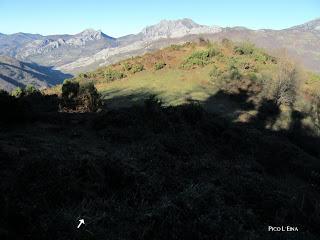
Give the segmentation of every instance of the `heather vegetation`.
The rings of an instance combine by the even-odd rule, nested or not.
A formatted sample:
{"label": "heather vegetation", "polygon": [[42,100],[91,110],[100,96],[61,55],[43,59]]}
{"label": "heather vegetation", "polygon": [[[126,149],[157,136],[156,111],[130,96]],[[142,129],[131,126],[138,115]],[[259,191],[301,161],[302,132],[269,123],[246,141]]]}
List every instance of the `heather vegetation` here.
{"label": "heather vegetation", "polygon": [[165,67],[166,65],[167,64],[163,61],[159,62],[158,61],[155,65],[155,70],[159,70]]}
{"label": "heather vegetation", "polygon": [[220,56],[221,58],[221,52],[217,49],[213,47],[209,47],[208,49],[200,51],[196,51],[189,56],[184,61],[181,66],[183,67],[181,68],[189,69],[193,67],[199,66],[203,66],[202,67],[209,64],[213,62],[213,58],[217,56]]}
{"label": "heather vegetation", "polygon": [[[0,201],[1,205],[0,238],[8,239],[104,239],[170,239],[319,239],[320,210],[320,171],[319,130],[320,104],[317,86],[319,79],[318,75],[307,73],[285,57],[274,57],[248,43],[235,43],[225,39],[220,43],[201,42],[172,46],[154,53],[130,59],[66,81],[59,87],[44,92],[16,94],[12,95],[0,91],[0,107],[4,113],[1,119],[0,143],[0,173],[2,177]],[[297,226],[300,232],[288,232],[272,233],[267,231],[267,226]],[[84,218],[87,222],[82,228],[76,229],[79,218]],[[123,77],[110,79],[106,72],[116,76],[122,73]],[[21,89],[17,92],[34,92],[29,89]]]}
{"label": "heather vegetation", "polygon": [[125,77],[127,76],[123,73],[123,72],[115,70],[109,69],[107,69],[103,74],[104,78],[108,81],[112,81],[124,78]]}
{"label": "heather vegetation", "polygon": [[60,108],[64,111],[90,112],[97,111],[101,105],[100,95],[92,82],[80,83],[76,81],[66,80],[62,86],[62,96]]}

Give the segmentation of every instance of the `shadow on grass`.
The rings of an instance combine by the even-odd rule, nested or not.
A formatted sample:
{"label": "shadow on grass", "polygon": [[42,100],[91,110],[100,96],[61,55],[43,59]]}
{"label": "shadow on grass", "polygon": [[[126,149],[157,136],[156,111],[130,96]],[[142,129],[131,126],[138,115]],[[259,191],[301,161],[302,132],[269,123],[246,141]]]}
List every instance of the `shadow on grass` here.
{"label": "shadow on grass", "polygon": [[[0,201],[1,207],[0,232],[2,239],[203,239],[317,239],[320,235],[319,201],[320,173],[318,145],[310,144],[319,142],[319,138],[312,137],[308,129],[303,128],[301,122],[302,116],[293,112],[293,121],[290,129],[276,132],[265,127],[274,123],[281,111],[273,102],[263,101],[259,108],[251,103],[247,93],[231,94],[221,91],[204,102],[196,102],[174,107],[164,107],[158,99],[145,91],[105,101],[106,110],[99,113],[67,114],[30,104],[31,111],[23,112],[32,114],[32,118],[20,118],[22,113],[18,111],[11,118],[18,118],[15,124],[9,121],[0,130],[0,173],[2,177]],[[204,110],[224,101],[230,103],[230,118]],[[272,233],[267,231],[268,226],[292,226],[300,228],[298,233]],[[237,112],[254,110],[259,112],[246,122],[235,122]],[[121,108],[107,108],[116,102],[133,101],[132,105]],[[3,97],[0,101],[2,107],[9,102],[26,101]],[[82,229],[76,229],[79,217],[84,218],[86,223]],[[12,104],[5,111],[14,111],[16,105]]]}

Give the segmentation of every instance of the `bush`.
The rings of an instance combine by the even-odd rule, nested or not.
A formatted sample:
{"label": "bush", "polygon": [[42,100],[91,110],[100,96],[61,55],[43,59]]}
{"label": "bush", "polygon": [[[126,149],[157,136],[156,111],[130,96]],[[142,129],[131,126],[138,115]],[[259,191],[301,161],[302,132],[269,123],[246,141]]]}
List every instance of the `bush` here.
{"label": "bush", "polygon": [[39,90],[32,85],[27,85],[24,91],[25,91],[25,95],[28,95],[26,96],[31,95],[38,94],[40,93]]}
{"label": "bush", "polygon": [[83,79],[84,77],[84,79],[91,78],[95,78],[96,77],[96,73],[90,72],[86,72],[88,73],[80,73],[78,76],[78,77]]}
{"label": "bush", "polygon": [[11,94],[13,96],[18,98],[20,97],[33,95],[40,94],[40,91],[32,85],[28,85],[24,88],[21,88],[19,87],[12,91]]}
{"label": "bush", "polygon": [[199,66],[202,67],[212,62],[212,58],[219,55],[220,56],[221,56],[221,52],[217,49],[213,47],[211,47],[207,50],[201,51],[197,51],[191,54],[182,64],[182,68],[190,68],[195,66]]}
{"label": "bush", "polygon": [[231,63],[229,66],[229,74],[231,79],[233,80],[240,79],[241,77],[240,71],[239,70],[235,64],[236,63]]}
{"label": "bush", "polygon": [[79,88],[79,82],[74,81],[70,80],[65,80],[62,86],[62,98],[65,100],[69,99],[73,99],[77,97],[78,96]]}
{"label": "bush", "polygon": [[156,63],[154,67],[156,69],[154,70],[159,70],[165,67],[166,65],[166,63],[162,61],[157,63]]}
{"label": "bush", "polygon": [[83,112],[90,112],[98,110],[101,105],[101,100],[100,95],[92,82],[83,83],[81,85],[77,82],[68,80],[63,83],[62,89],[62,93],[63,103],[61,107],[63,111],[68,111],[73,110]]}
{"label": "bush", "polygon": [[122,67],[123,65],[123,70],[126,71],[131,71],[132,67],[132,64],[126,62],[124,63],[123,63]]}
{"label": "bush", "polygon": [[82,107],[80,108],[85,111],[90,111],[90,112],[98,110],[98,109],[101,105],[101,100],[100,95],[92,82],[88,82],[90,83],[87,83],[80,85],[78,100],[78,105]]}
{"label": "bush", "polygon": [[320,132],[320,94],[313,94],[313,96],[311,98],[310,108],[308,110],[308,116],[309,114],[312,120],[312,123],[318,132]]}
{"label": "bush", "polygon": [[294,64],[288,61],[284,60],[280,64],[277,69],[274,76],[264,83],[264,92],[267,98],[272,99],[278,103],[279,105],[283,104],[284,105],[291,106],[294,104],[300,83],[301,80],[299,75],[298,70]]}
{"label": "bush", "polygon": [[123,73],[119,71],[111,69],[107,69],[103,74],[104,78],[108,79],[106,80],[108,81],[112,81],[121,79],[126,77],[127,76]]}
{"label": "bush", "polygon": [[250,55],[254,53],[256,48],[255,49],[255,45],[251,43],[243,43],[234,47],[234,51],[236,54],[243,55]]}
{"label": "bush", "polygon": [[132,66],[131,72],[132,71],[134,73],[140,72],[144,70],[144,65],[140,63],[138,63],[133,65]]}
{"label": "bush", "polygon": [[15,97],[20,97],[24,95],[24,92],[22,88],[18,87],[16,89],[11,92],[11,95]]}

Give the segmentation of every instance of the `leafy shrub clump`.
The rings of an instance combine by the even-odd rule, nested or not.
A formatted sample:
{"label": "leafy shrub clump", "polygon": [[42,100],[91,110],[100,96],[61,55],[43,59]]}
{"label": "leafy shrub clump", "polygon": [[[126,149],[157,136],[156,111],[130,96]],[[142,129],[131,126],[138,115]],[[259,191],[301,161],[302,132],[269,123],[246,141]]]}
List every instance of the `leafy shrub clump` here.
{"label": "leafy shrub clump", "polygon": [[156,69],[154,70],[159,70],[164,68],[166,65],[166,63],[162,61],[161,62],[157,62],[154,67]]}
{"label": "leafy shrub clump", "polygon": [[229,66],[229,73],[230,79],[235,80],[239,79],[241,78],[241,74],[235,63],[231,63]]}
{"label": "leafy shrub clump", "polygon": [[128,62],[124,62],[126,63],[122,64],[123,70],[127,72],[135,73],[140,72],[144,70],[144,65],[140,63],[137,63],[133,64]]}
{"label": "leafy shrub clump", "polygon": [[201,51],[197,51],[191,54],[182,64],[182,68],[188,69],[193,67],[198,66],[202,67],[211,63],[214,57],[222,54],[219,50],[213,47],[210,47],[209,49]]}
{"label": "leafy shrub clump", "polygon": [[132,70],[131,68],[132,73],[135,73],[140,72],[144,70],[144,65],[140,63],[137,63],[132,65]]}
{"label": "leafy shrub clump", "polygon": [[73,99],[77,97],[78,96],[79,88],[79,82],[74,81],[70,80],[65,80],[62,86],[62,98],[66,100],[67,99]]}
{"label": "leafy shrub clump", "polygon": [[236,54],[243,55],[250,55],[254,53],[256,48],[255,49],[255,45],[250,43],[243,43],[234,47],[234,51]]}
{"label": "leafy shrub clump", "polygon": [[264,81],[264,86],[263,93],[266,99],[273,99],[278,105],[282,105],[293,106],[299,89],[302,81],[299,71],[295,65],[289,61],[283,60],[278,66],[273,76],[269,78]]}
{"label": "leafy shrub clump", "polygon": [[132,64],[131,64],[127,62],[126,62],[122,64],[124,72],[125,71],[131,71],[132,67]]}
{"label": "leafy shrub clump", "polygon": [[11,94],[12,96],[16,97],[20,97],[33,95],[40,94],[40,91],[32,85],[28,85],[24,88],[21,88],[19,87],[12,91]]}
{"label": "leafy shrub clump", "polygon": [[39,90],[32,85],[27,85],[25,89],[25,94],[28,95],[38,94],[39,92]]}
{"label": "leafy shrub clump", "polygon": [[81,73],[77,76],[80,78],[85,79],[90,78],[88,79],[93,78],[97,77],[96,73],[92,72],[89,72],[85,73]]}
{"label": "leafy shrub clump", "polygon": [[122,72],[115,70],[111,69],[107,69],[103,74],[104,78],[108,81],[110,82],[112,81],[121,79],[126,77],[126,75]]}
{"label": "leafy shrub clump", "polygon": [[308,109],[308,113],[310,116],[316,131],[317,131],[318,135],[320,132],[320,95],[319,93],[317,94],[313,94],[313,95],[310,102],[310,108]]}
{"label": "leafy shrub clump", "polygon": [[88,82],[80,85],[79,92],[78,100],[81,105],[83,110],[92,112],[93,111],[97,111],[99,107],[100,107],[102,102],[101,101],[100,95],[92,82]]}
{"label": "leafy shrub clump", "polygon": [[24,92],[22,88],[18,87],[12,91],[11,94],[11,95],[15,97],[19,97],[23,96]]}
{"label": "leafy shrub clump", "polygon": [[73,111],[90,112],[97,111],[101,104],[101,99],[100,95],[92,82],[84,83],[80,85],[79,82],[72,81],[67,79],[62,86],[62,96],[63,102],[61,108],[64,111]]}
{"label": "leafy shrub clump", "polygon": [[255,61],[258,62],[266,64],[268,62],[277,63],[277,62],[276,58],[271,56],[260,49],[255,47],[255,45],[251,43],[246,42],[244,43],[243,43],[234,47],[234,52],[239,55],[252,55]]}

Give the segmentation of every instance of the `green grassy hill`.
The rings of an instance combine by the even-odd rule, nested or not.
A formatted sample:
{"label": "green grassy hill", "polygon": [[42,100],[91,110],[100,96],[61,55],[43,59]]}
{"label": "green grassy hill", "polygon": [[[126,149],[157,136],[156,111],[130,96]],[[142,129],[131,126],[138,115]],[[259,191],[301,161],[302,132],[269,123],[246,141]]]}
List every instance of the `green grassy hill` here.
{"label": "green grassy hill", "polygon": [[[313,125],[315,112],[315,108],[320,90],[320,81],[318,75],[307,72],[290,60],[285,54],[275,57],[268,54],[265,50],[257,48],[249,42],[235,43],[226,39],[219,43],[213,43],[201,40],[197,43],[188,43],[181,45],[174,45],[161,50],[125,60],[113,65],[100,68],[95,71],[81,74],[72,80],[82,83],[93,82],[105,101],[105,105],[109,108],[118,108],[143,102],[149,95],[153,95],[162,101],[164,105],[169,105],[173,106],[195,101],[201,104],[209,111],[225,115],[235,114],[233,110],[244,103],[238,99],[212,98],[220,91],[232,94],[246,93],[248,97],[244,101],[253,105],[250,109],[242,109],[237,112],[238,120],[245,121],[249,118],[255,116],[263,100],[267,99],[276,101],[281,109],[281,113],[273,128],[288,128],[291,120],[290,116],[293,110],[307,113],[303,119],[305,125]],[[59,86],[46,92],[50,93],[57,93],[61,91]]]}
{"label": "green grassy hill", "polygon": [[[166,104],[175,105],[184,103],[189,100],[204,100],[215,93],[219,88],[219,83],[218,78],[223,77],[227,78],[231,70],[232,66],[241,74],[241,78],[247,78],[251,79],[259,76],[262,71],[272,72],[276,64],[273,58],[261,50],[256,48],[248,43],[241,44],[238,49],[230,42],[223,44],[214,44],[203,42],[199,44],[193,43],[188,43],[180,46],[174,45],[168,48],[149,54],[123,61],[108,67],[101,68],[96,71],[79,75],[75,80],[84,81],[94,81],[97,88],[106,99],[118,96],[130,95],[130,94],[143,91],[153,93],[163,100]],[[241,46],[246,52],[242,53]]]}

